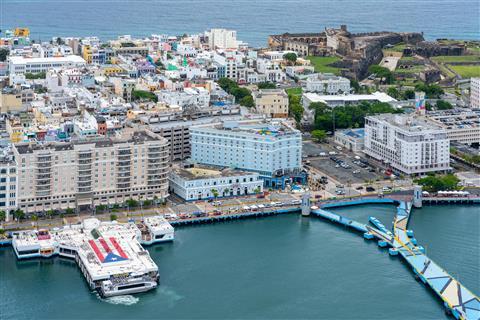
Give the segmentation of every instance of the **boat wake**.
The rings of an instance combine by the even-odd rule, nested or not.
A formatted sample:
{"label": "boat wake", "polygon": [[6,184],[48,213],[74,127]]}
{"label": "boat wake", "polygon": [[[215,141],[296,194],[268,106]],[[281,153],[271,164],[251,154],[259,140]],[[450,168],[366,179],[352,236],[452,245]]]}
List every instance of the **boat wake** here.
{"label": "boat wake", "polygon": [[179,300],[183,299],[183,297],[173,290],[165,286],[159,286],[157,290],[165,299],[170,307],[173,307]]}
{"label": "boat wake", "polygon": [[100,299],[105,302],[116,305],[124,305],[129,306],[138,303],[139,299],[138,297],[134,297],[133,295],[120,295],[122,296],[117,296],[106,298],[101,298],[99,295],[99,299]]}

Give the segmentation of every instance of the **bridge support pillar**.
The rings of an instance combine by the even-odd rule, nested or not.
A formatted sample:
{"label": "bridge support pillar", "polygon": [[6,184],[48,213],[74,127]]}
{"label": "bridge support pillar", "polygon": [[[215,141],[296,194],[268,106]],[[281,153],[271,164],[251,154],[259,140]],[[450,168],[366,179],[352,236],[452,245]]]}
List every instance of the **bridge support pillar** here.
{"label": "bridge support pillar", "polygon": [[414,188],[413,206],[416,208],[421,208],[422,206],[422,187],[417,185]]}
{"label": "bridge support pillar", "polygon": [[310,193],[307,192],[302,195],[302,199],[301,208],[302,216],[309,216],[310,214],[311,209],[310,202]]}

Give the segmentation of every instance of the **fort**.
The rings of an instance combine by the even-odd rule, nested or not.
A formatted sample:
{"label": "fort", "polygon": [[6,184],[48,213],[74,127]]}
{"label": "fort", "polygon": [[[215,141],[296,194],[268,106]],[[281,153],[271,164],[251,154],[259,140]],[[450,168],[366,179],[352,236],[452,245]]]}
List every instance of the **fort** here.
{"label": "fort", "polygon": [[316,33],[298,33],[294,34],[286,33],[279,35],[271,35],[268,39],[268,44],[271,49],[278,50],[292,50],[297,52],[302,56],[336,56],[342,58],[335,66],[343,68],[342,75],[354,79],[362,79],[366,77],[370,65],[379,63],[383,57],[382,49],[386,46],[403,43],[413,46],[425,40],[422,33],[404,33],[384,31],[378,32],[360,33],[354,34],[349,32],[346,25],[342,25],[339,29],[331,28],[326,28],[324,32]]}

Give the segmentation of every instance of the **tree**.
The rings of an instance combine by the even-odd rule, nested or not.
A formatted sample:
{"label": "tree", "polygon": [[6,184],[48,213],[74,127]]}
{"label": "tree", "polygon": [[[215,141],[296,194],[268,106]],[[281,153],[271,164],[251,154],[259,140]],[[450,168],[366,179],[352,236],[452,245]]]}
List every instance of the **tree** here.
{"label": "tree", "polygon": [[116,221],[118,218],[119,217],[115,214],[110,214],[110,221]]}
{"label": "tree", "polygon": [[299,103],[293,103],[295,104],[290,104],[289,109],[290,116],[292,116],[298,124],[300,123],[303,116],[303,112],[304,112],[303,106]]}
{"label": "tree", "polygon": [[215,189],[211,189],[212,194],[215,199],[219,196],[219,192]]}
{"label": "tree", "polygon": [[257,84],[258,89],[275,89],[276,87],[276,85],[274,83],[270,82],[266,81],[268,82],[262,82]]}
{"label": "tree", "polygon": [[248,108],[251,108],[255,106],[255,104],[252,96],[251,95],[243,97],[240,101],[239,104]]}
{"label": "tree", "polygon": [[51,209],[47,211],[45,212],[47,213],[45,213],[48,218],[52,218],[53,215],[55,215],[55,211]]}
{"label": "tree", "polygon": [[395,87],[389,87],[387,90],[387,94],[392,97],[396,99],[398,99],[400,95],[399,90]]}
{"label": "tree", "polygon": [[436,109],[439,110],[446,110],[451,109],[454,107],[450,103],[444,100],[438,100],[436,104]]}
{"label": "tree", "polygon": [[414,99],[415,97],[415,91],[410,89],[408,89],[403,92],[403,99],[406,100]]}
{"label": "tree", "polygon": [[6,61],[6,59],[9,54],[9,50],[5,48],[1,48],[0,51],[0,61],[2,62]]}
{"label": "tree", "polygon": [[453,174],[448,174],[444,175],[430,175],[426,177],[416,180],[416,183],[424,187],[425,190],[431,192],[446,191],[450,191],[458,189],[458,184],[461,180]]}
{"label": "tree", "polygon": [[19,209],[18,209],[14,211],[14,217],[19,221],[25,218],[25,214],[23,210]]}
{"label": "tree", "polygon": [[438,85],[435,84],[427,85],[423,83],[420,83],[415,86],[415,91],[420,92],[424,92],[427,98],[432,99],[438,99],[443,93],[444,95],[444,90]]}
{"label": "tree", "polygon": [[131,208],[137,207],[138,205],[138,201],[137,201],[133,199],[128,199],[126,202],[127,206]]}
{"label": "tree", "polygon": [[6,212],[2,210],[0,212],[0,222],[5,221],[6,221]]}
{"label": "tree", "polygon": [[368,69],[369,73],[374,75],[378,78],[381,78],[385,83],[390,84],[394,82],[394,78],[392,72],[387,68],[377,65],[371,65]]}
{"label": "tree", "polygon": [[67,208],[65,212],[67,216],[68,215],[73,215],[75,212],[75,210],[71,208]]}
{"label": "tree", "polygon": [[65,43],[63,39],[59,37],[56,38],[56,43],[59,45],[64,45]]}
{"label": "tree", "polygon": [[149,100],[155,102],[159,101],[158,100],[158,98],[153,92],[141,90],[133,90],[132,93],[133,100]]}
{"label": "tree", "polygon": [[297,55],[294,53],[287,53],[283,55],[283,59],[287,61],[288,63],[295,64],[297,59]]}
{"label": "tree", "polygon": [[152,205],[154,203],[150,200],[146,200],[144,201],[143,202],[143,206],[148,207]]}
{"label": "tree", "polygon": [[327,135],[325,131],[323,130],[313,130],[311,133],[313,140],[314,138],[317,142],[321,142],[324,141],[327,137]]}

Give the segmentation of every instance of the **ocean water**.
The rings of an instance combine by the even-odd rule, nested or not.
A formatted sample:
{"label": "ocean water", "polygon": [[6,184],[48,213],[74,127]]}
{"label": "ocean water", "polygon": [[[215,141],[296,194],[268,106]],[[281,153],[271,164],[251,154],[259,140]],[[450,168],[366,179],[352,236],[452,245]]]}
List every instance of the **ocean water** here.
{"label": "ocean water", "polygon": [[[412,271],[396,257],[389,256],[387,250],[378,248],[375,242],[363,240],[362,235],[316,218],[303,218],[297,214],[284,216],[180,228],[176,229],[176,238],[173,243],[152,246],[148,250],[160,269],[161,284],[157,290],[142,294],[102,299],[95,293],[89,291],[82,275],[73,261],[60,258],[41,260],[17,261],[11,248],[0,248],[0,319],[78,319],[147,319],[265,319],[446,319],[442,305],[429,289],[415,280]],[[463,283],[479,295],[480,212],[478,206],[445,206],[441,207],[427,207],[415,211],[410,222],[420,244],[427,246],[429,255],[453,274],[458,275]],[[340,209],[336,211],[364,222],[372,214],[386,223],[393,219],[394,206],[375,205]]]}
{"label": "ocean water", "polygon": [[479,8],[479,0],[307,0],[301,1],[293,0],[132,0],[1,0],[0,5],[0,30],[21,26],[30,27],[33,39],[49,39],[54,36],[85,36],[96,35],[104,39],[110,39],[123,34],[138,36],[145,36],[155,33],[180,34],[186,33],[198,33],[213,27],[223,27],[238,30],[238,38],[256,47],[266,46],[268,34],[288,32],[316,32],[328,27],[337,27],[341,24],[347,24],[352,32],[361,32],[386,30],[397,31],[410,31],[423,32],[427,39],[445,38],[480,39]]}

